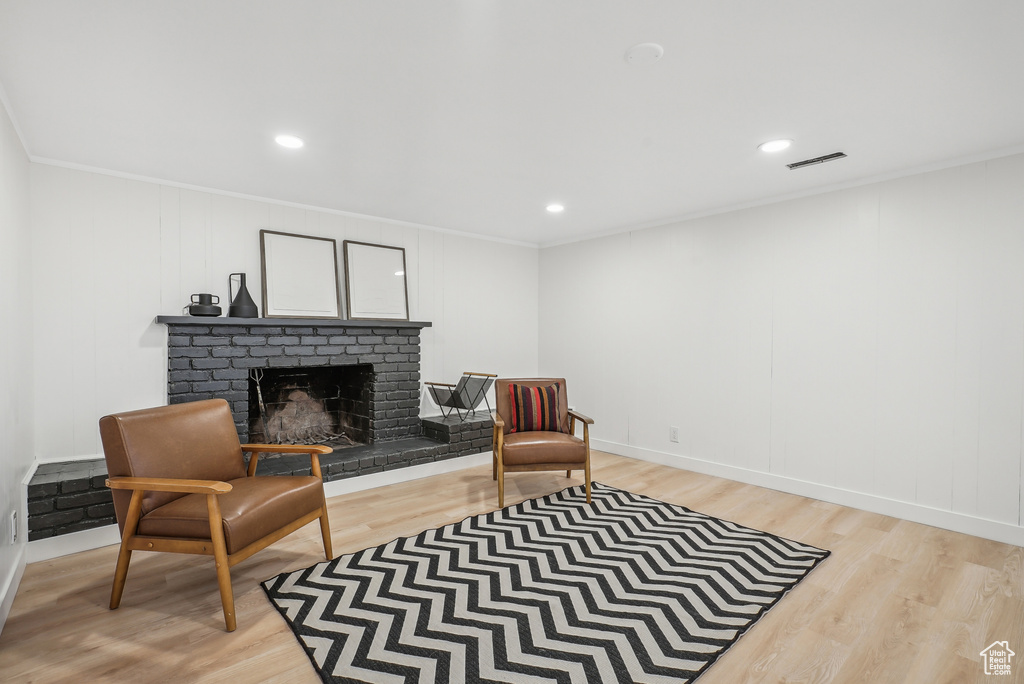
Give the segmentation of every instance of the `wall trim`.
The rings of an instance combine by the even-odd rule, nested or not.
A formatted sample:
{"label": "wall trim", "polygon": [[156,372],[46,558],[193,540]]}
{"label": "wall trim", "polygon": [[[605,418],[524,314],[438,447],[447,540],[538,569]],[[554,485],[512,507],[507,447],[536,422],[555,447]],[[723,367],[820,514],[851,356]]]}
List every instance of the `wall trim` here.
{"label": "wall trim", "polygon": [[26,560],[27,554],[25,549],[25,545],[21,545],[17,552],[16,559],[11,571],[5,579],[0,592],[0,633],[2,633],[3,628],[9,615],[19,586],[26,567]]}
{"label": "wall trim", "polygon": [[307,204],[196,185],[114,170],[77,163],[27,154],[29,161],[36,164],[56,167],[143,182],[163,186],[204,193],[329,214],[446,234],[466,238],[511,245],[539,249],[539,245],[535,243],[435,226]]}
{"label": "wall trim", "polygon": [[969,155],[951,158],[929,164],[921,165],[790,193],[731,204],[709,209],[617,228],[581,237],[575,237],[539,243],[539,249],[544,249],[667,226],[759,207],[772,205],[830,193],[882,183],[889,181],[998,159],[1024,153],[1024,145],[1015,145],[1010,147],[993,149]]}
{"label": "wall trim", "polygon": [[787,477],[645,448],[591,438],[591,445],[593,449],[667,466],[763,487],[910,521],[1018,546],[1024,546],[1024,528],[1006,523],[834,487]]}
{"label": "wall trim", "polygon": [[[380,487],[466,469],[490,463],[492,455],[489,451],[438,461],[324,483],[325,496],[331,497]],[[27,563],[34,563],[120,543],[119,530],[115,524],[27,542]],[[26,562],[23,556],[22,565]]]}

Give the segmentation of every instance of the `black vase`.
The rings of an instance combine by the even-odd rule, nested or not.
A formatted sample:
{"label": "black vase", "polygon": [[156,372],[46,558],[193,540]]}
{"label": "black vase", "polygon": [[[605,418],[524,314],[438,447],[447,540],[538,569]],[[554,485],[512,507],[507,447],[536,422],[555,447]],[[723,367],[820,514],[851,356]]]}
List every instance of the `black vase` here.
{"label": "black vase", "polygon": [[257,306],[251,297],[246,286],[246,273],[234,273],[229,275],[229,294],[231,291],[231,278],[235,276],[240,276],[239,285],[237,293],[233,296],[227,312],[227,317],[254,318],[258,318],[259,314]]}

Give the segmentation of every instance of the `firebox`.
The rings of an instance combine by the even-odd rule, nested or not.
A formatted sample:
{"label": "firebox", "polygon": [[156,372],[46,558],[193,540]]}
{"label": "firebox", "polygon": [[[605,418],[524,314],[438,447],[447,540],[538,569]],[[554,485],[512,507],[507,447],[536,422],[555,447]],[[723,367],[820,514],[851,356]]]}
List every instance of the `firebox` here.
{"label": "firebox", "polygon": [[371,400],[373,388],[373,368],[370,363],[335,366],[253,369],[249,373],[249,440],[263,443],[302,444],[318,443],[331,445],[336,449],[371,442]]}

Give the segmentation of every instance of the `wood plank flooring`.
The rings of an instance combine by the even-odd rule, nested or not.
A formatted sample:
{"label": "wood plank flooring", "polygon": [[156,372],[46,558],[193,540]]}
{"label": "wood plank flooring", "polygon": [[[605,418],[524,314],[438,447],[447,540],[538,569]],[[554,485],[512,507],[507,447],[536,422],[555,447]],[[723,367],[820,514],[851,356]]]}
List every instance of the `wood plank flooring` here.
{"label": "wood plank flooring", "polygon": [[[594,452],[594,480],[828,549],[834,552],[699,679],[700,684],[804,682],[958,684],[993,681],[1024,682],[1024,549],[775,491],[616,456]],[[136,552],[120,609],[106,609],[117,551],[113,546],[34,564],[27,568],[0,640],[0,680],[15,682],[315,682],[319,681],[300,646],[258,585],[261,580],[323,560],[315,523],[233,568],[238,630],[225,633],[212,559]],[[487,466],[332,498],[330,506],[335,554],[348,553],[496,508],[496,487]],[[506,501],[511,504],[581,482],[555,473],[524,473],[507,476]],[[1006,640],[1017,655],[1012,677],[985,677],[979,652],[995,640]]]}

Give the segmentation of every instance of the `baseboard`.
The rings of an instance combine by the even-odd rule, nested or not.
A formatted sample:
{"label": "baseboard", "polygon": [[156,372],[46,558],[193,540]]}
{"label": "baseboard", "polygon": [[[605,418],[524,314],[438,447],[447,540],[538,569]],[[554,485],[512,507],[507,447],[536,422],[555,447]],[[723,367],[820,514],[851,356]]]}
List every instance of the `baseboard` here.
{"label": "baseboard", "polygon": [[450,459],[422,464],[325,483],[325,495],[331,497],[429,477],[435,475],[453,472],[491,463],[491,451],[465,455]]}
{"label": "baseboard", "polygon": [[22,577],[26,566],[26,556],[25,545],[22,545],[18,550],[16,559],[0,590],[0,635],[9,615]]}
{"label": "baseboard", "polygon": [[825,485],[664,452],[592,438],[591,445],[594,449],[672,467],[714,476],[820,500],[984,538],[1017,546],[1024,546],[1024,528],[1001,522],[915,504]]}
{"label": "baseboard", "polygon": [[[326,497],[332,497],[460,470],[491,463],[490,451],[483,453],[460,456],[455,458],[328,482],[324,485]],[[119,530],[115,524],[102,527],[31,541],[27,545],[27,563],[34,563],[101,547],[120,544]]]}

